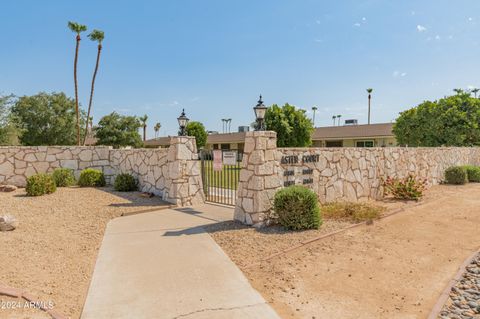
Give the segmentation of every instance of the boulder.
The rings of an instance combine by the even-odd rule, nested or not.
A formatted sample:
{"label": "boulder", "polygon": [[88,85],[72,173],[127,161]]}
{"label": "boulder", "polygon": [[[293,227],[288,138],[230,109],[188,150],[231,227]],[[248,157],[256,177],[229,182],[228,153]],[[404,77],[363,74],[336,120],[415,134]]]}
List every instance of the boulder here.
{"label": "boulder", "polygon": [[4,216],[0,216],[0,231],[11,231],[15,229],[18,225],[16,218],[10,215],[2,215]]}
{"label": "boulder", "polygon": [[17,190],[17,187],[13,185],[0,185],[0,192],[11,192]]}

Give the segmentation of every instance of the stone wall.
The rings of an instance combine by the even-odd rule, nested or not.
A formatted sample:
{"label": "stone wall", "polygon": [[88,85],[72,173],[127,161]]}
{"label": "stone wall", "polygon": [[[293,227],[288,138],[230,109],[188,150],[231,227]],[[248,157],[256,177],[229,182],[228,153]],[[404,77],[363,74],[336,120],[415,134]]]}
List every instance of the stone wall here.
{"label": "stone wall", "polygon": [[310,188],[315,192],[322,203],[338,201],[358,201],[381,198],[383,194],[382,179],[389,177],[405,177],[411,174],[427,180],[430,185],[442,182],[445,169],[451,166],[468,164],[480,165],[480,148],[459,148],[453,147],[431,148],[402,148],[398,147],[386,148],[276,148],[276,136],[274,132],[248,132],[246,138],[244,159],[242,165],[238,195],[234,218],[247,224],[261,223],[271,213],[274,194],[278,189],[291,184],[299,184]]}
{"label": "stone wall", "polygon": [[111,164],[115,174],[124,173],[130,173],[138,179],[141,190],[147,192],[151,192],[161,197],[165,200],[181,206],[193,205],[204,202],[200,169],[200,164],[197,153],[195,139],[192,137],[171,137],[169,148],[153,149],[111,150],[110,152]]}
{"label": "stone wall", "polygon": [[113,149],[109,147],[46,146],[24,147],[0,147],[0,184],[10,184],[22,187],[26,186],[26,179],[37,173],[50,173],[56,168],[72,168],[77,179],[82,169],[93,168],[104,172],[108,184],[112,184],[116,175],[123,173],[130,173],[138,179],[140,190],[153,193],[172,203],[182,206],[192,205],[204,202],[199,161],[194,137],[171,137],[169,149]]}
{"label": "stone wall", "polygon": [[110,147],[96,147],[54,146],[8,147],[0,146],[0,184],[11,184],[22,187],[26,186],[26,178],[37,173],[44,173],[51,172],[56,168],[64,167],[72,169],[77,178],[83,169],[90,167],[101,170],[105,173],[108,183],[114,174],[111,168],[109,158]]}

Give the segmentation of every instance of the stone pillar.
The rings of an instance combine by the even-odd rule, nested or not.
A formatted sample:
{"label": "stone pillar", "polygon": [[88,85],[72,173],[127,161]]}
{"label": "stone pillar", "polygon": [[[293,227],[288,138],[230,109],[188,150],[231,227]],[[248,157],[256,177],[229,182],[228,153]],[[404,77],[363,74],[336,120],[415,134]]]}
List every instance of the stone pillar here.
{"label": "stone pillar", "polygon": [[180,206],[189,206],[204,203],[204,198],[201,175],[200,164],[197,151],[195,137],[190,137],[176,136],[170,138],[170,144],[168,152],[167,161],[166,191],[163,196],[165,200]]}
{"label": "stone pillar", "polygon": [[245,144],[239,183],[237,193],[237,198],[234,219],[249,225],[262,225],[268,219],[272,212],[273,198],[277,190],[282,186],[279,174],[279,165],[275,158],[276,148],[276,132],[270,131],[255,131],[246,133]]}

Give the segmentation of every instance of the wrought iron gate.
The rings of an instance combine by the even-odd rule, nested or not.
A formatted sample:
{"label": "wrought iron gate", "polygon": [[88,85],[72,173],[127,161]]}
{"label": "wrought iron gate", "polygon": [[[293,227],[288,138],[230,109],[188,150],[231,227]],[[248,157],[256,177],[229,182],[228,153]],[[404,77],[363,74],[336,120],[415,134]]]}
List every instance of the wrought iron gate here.
{"label": "wrought iron gate", "polygon": [[243,153],[237,150],[202,150],[200,153],[201,161],[203,188],[206,201],[227,205],[234,206],[236,201],[239,178]]}

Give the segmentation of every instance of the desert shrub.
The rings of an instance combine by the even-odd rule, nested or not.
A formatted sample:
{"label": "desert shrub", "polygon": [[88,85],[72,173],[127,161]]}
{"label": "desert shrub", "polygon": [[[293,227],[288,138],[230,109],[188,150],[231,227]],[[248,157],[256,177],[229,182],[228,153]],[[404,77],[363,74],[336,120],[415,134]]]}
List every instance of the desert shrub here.
{"label": "desert shrub", "polygon": [[274,197],[274,209],[278,217],[278,222],[287,229],[299,230],[304,229],[319,228],[322,222],[320,211],[316,194],[310,189],[300,186],[294,186],[296,185],[279,190]]}
{"label": "desert shrub", "polygon": [[89,168],[82,170],[78,182],[79,186],[84,187],[101,187],[106,185],[106,183],[104,175],[101,171]]}
{"label": "desert shrub", "polygon": [[385,195],[392,195],[395,199],[418,200],[422,197],[425,190],[427,184],[426,180],[417,178],[413,175],[409,175],[408,177],[404,178],[393,178],[389,177],[383,182],[384,190]]}
{"label": "desert shrub", "polygon": [[138,184],[136,179],[130,174],[124,173],[126,174],[120,174],[115,178],[114,187],[115,190],[118,191],[126,192],[138,190]]}
{"label": "desert shrub", "polygon": [[480,167],[471,165],[467,165],[462,167],[467,171],[467,178],[469,182],[480,182]]}
{"label": "desert shrub", "polygon": [[52,177],[57,187],[66,187],[74,185],[76,181],[72,169],[64,168],[56,168],[52,174]]}
{"label": "desert shrub", "polygon": [[50,194],[56,191],[56,187],[55,182],[51,175],[47,174],[38,174],[28,177],[26,187],[26,192],[28,196],[40,196],[46,194]]}
{"label": "desert shrub", "polygon": [[464,184],[468,182],[468,178],[467,171],[464,167],[460,166],[453,166],[446,169],[445,174],[445,180],[447,184],[455,184],[459,185],[460,184]]}
{"label": "desert shrub", "polygon": [[322,217],[326,219],[332,219],[345,220],[354,222],[358,222],[375,219],[379,218],[381,214],[385,209],[384,207],[371,204],[367,203],[336,202],[332,203],[326,204],[321,207]]}

